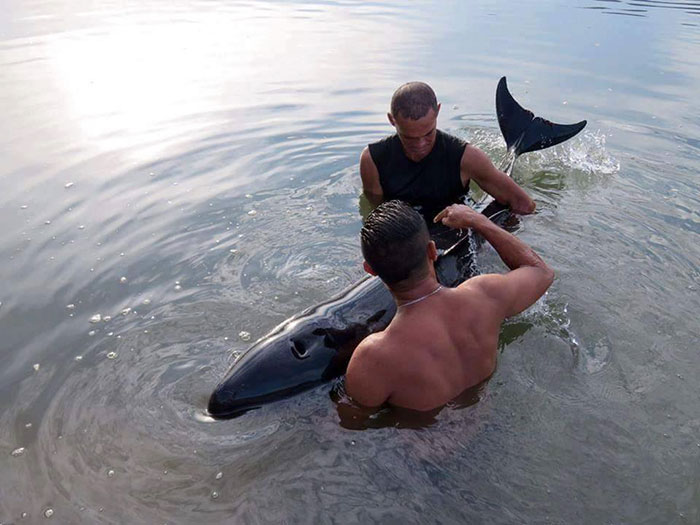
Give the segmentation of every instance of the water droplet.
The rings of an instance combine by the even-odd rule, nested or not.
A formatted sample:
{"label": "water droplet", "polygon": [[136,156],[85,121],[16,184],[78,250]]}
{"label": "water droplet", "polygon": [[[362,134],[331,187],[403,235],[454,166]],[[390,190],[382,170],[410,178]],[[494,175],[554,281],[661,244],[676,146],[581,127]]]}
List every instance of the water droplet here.
{"label": "water droplet", "polygon": [[84,358],[80,355],[78,355],[74,357],[74,360],[78,362],[82,360]]}
{"label": "water droplet", "polygon": [[102,319],[101,314],[98,313],[98,314],[93,315],[90,319],[90,323],[94,324],[99,323]]}
{"label": "water droplet", "polygon": [[125,283],[127,282],[127,278],[123,276],[123,277],[120,278],[120,283]]}
{"label": "water droplet", "polygon": [[124,252],[122,252],[118,255],[120,255],[120,257],[124,257],[125,253],[124,255]]}
{"label": "water droplet", "polygon": [[352,446],[356,445],[356,441],[355,440],[351,440],[351,445],[354,445]]}
{"label": "water droplet", "polygon": [[112,471],[111,468],[107,473],[108,477],[113,477],[115,473],[113,469]]}
{"label": "water droplet", "polygon": [[178,291],[182,289],[181,285],[177,284],[178,285],[175,285],[174,289]]}
{"label": "water droplet", "polygon": [[72,187],[74,184],[73,182],[69,182],[67,183],[66,183],[64,187],[67,189]]}
{"label": "water droplet", "polygon": [[79,225],[78,229],[80,230],[84,230],[85,229],[85,225]]}
{"label": "water droplet", "polygon": [[250,210],[249,212],[248,210],[248,215],[251,216],[255,216],[257,213],[257,211],[255,210]]}
{"label": "water droplet", "polygon": [[41,364],[37,363],[33,365],[33,369],[36,371],[38,371],[40,367],[40,365]]}
{"label": "water droplet", "polygon": [[563,105],[567,105],[569,103],[567,101],[563,101],[562,103]]}
{"label": "water droplet", "polygon": [[164,470],[163,473],[165,475],[169,474],[168,473],[168,470]]}
{"label": "water droplet", "polygon": [[149,299],[145,299],[143,302],[144,305],[149,305],[151,302],[151,300]]}
{"label": "water droplet", "polygon": [[74,304],[68,304],[66,307],[67,309],[72,310],[76,307],[75,306]]}
{"label": "water droplet", "polygon": [[50,220],[46,220],[45,223],[46,225],[50,225],[51,223],[51,221]]}
{"label": "water droplet", "polygon": [[24,519],[28,517],[28,513],[26,512],[22,512],[21,514],[21,518]]}
{"label": "water droplet", "polygon": [[110,352],[105,356],[109,359],[115,359],[117,357],[117,353],[113,351]]}
{"label": "water droplet", "polygon": [[223,473],[222,472],[218,472],[215,476],[215,479],[219,480],[222,479],[223,475]]}
{"label": "water droplet", "polygon": [[30,428],[32,427],[32,423],[26,423],[25,426],[25,428]]}
{"label": "water droplet", "polygon": [[54,513],[53,509],[49,508],[48,508],[44,511],[44,515],[46,518],[50,518],[52,517]]}
{"label": "water droplet", "polygon": [[11,452],[11,456],[15,457],[19,457],[23,455],[25,451],[25,448],[23,447],[19,447]]}
{"label": "water droplet", "polygon": [[237,253],[237,249],[231,249],[228,251],[232,254],[233,254]]}
{"label": "water droplet", "polygon": [[92,330],[88,332],[89,337],[90,336],[94,336],[96,332],[93,330]]}
{"label": "water droplet", "polygon": [[213,499],[217,499],[219,497],[219,493],[217,491],[213,491],[211,494],[211,498]]}
{"label": "water droplet", "polygon": [[125,316],[129,314],[131,312],[131,308],[129,307],[128,307],[121,310],[121,315]]}
{"label": "water droplet", "polygon": [[104,316],[102,320],[106,323],[107,322],[108,322],[113,318],[110,316]]}
{"label": "water droplet", "polygon": [[20,208],[21,209],[23,210],[28,208],[28,205],[21,205]]}
{"label": "water droplet", "polygon": [[241,331],[238,335],[239,335],[240,339],[244,341],[249,341],[251,337],[251,335],[249,332],[245,331]]}

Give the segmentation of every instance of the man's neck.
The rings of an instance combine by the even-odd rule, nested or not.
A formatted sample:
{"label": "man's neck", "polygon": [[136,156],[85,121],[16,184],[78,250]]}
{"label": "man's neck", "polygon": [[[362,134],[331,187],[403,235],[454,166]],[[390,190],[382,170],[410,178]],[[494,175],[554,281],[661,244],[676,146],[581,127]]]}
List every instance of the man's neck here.
{"label": "man's neck", "polygon": [[440,285],[432,271],[428,276],[418,281],[410,283],[400,283],[391,287],[390,290],[398,307],[410,302],[414,302],[423,298],[427,298],[428,295],[436,291]]}

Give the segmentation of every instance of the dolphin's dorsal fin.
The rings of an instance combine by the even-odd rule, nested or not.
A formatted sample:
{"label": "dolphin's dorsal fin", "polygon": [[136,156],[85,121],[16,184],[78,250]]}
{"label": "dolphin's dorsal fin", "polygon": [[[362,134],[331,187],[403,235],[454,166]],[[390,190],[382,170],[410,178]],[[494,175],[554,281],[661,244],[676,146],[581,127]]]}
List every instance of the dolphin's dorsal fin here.
{"label": "dolphin's dorsal fin", "polygon": [[556,124],[540,117],[535,117],[533,112],[522,107],[513,97],[508,90],[506,77],[502,77],[498,84],[496,92],[496,106],[499,125],[509,150],[513,150],[516,156],[524,153],[543,149],[561,143],[579,133],[587,124],[586,120],[573,124]]}

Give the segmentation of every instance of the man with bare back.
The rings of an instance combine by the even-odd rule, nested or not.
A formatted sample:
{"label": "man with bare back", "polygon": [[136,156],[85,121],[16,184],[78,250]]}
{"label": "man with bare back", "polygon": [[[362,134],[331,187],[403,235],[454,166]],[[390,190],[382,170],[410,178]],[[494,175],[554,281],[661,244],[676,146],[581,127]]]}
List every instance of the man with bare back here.
{"label": "man with bare back", "polygon": [[361,405],[374,407],[387,403],[399,407],[423,411],[440,407],[465,390],[487,379],[495,369],[500,328],[504,319],[525,310],[544,294],[553,281],[554,272],[530,247],[467,206],[451,204],[434,218],[449,228],[472,228],[493,246],[510,271],[504,274],[487,274],[474,277],[455,288],[445,288],[438,283],[434,268],[437,252],[422,216],[406,203],[395,200],[381,204],[367,218],[360,234],[366,271],[383,279],[397,303],[397,313],[387,328],[364,339],[356,349],[349,364],[346,377],[346,392]]}
{"label": "man with bare back", "polygon": [[399,87],[392,96],[390,113],[386,115],[397,133],[366,147],[362,152],[360,160],[360,172],[364,194],[373,207],[387,200],[399,199],[419,208],[425,217],[431,217],[447,206],[457,202],[468,192],[470,180],[474,180],[480,188],[500,202],[509,206],[513,212],[523,214],[532,213],[535,209],[535,202],[511,178],[496,168],[488,157],[478,148],[456,137],[437,129],[437,118],[441,107],[432,88],[423,82],[409,82]]}

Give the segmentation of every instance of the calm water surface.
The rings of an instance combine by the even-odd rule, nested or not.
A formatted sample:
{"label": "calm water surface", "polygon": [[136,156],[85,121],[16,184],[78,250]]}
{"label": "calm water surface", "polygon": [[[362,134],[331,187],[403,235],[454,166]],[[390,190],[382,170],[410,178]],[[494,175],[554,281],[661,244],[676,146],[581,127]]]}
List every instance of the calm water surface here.
{"label": "calm water surface", "polygon": [[[185,1],[112,2],[8,0],[0,16],[0,360],[0,523],[118,523],[700,523],[700,355],[698,351],[700,296],[700,2],[684,1],[399,2]],[[385,118],[391,91],[405,80],[422,79],[433,84],[442,103],[440,126],[481,146],[496,160],[505,150],[494,118],[493,95],[498,77],[506,74],[515,97],[541,115],[560,122],[589,119],[587,131],[564,146],[520,158],[514,175],[538,202],[539,214],[522,219],[518,236],[533,245],[558,272],[548,296],[503,327],[499,368],[474,403],[450,407],[418,426],[385,415],[360,426],[345,421],[340,384],[330,384],[231,421],[211,422],[204,412],[209,393],[234,359],[255,339],[287,317],[360,279],[357,159],[362,146],[392,131]],[[485,248],[478,259],[484,271],[502,269],[496,254]]]}

